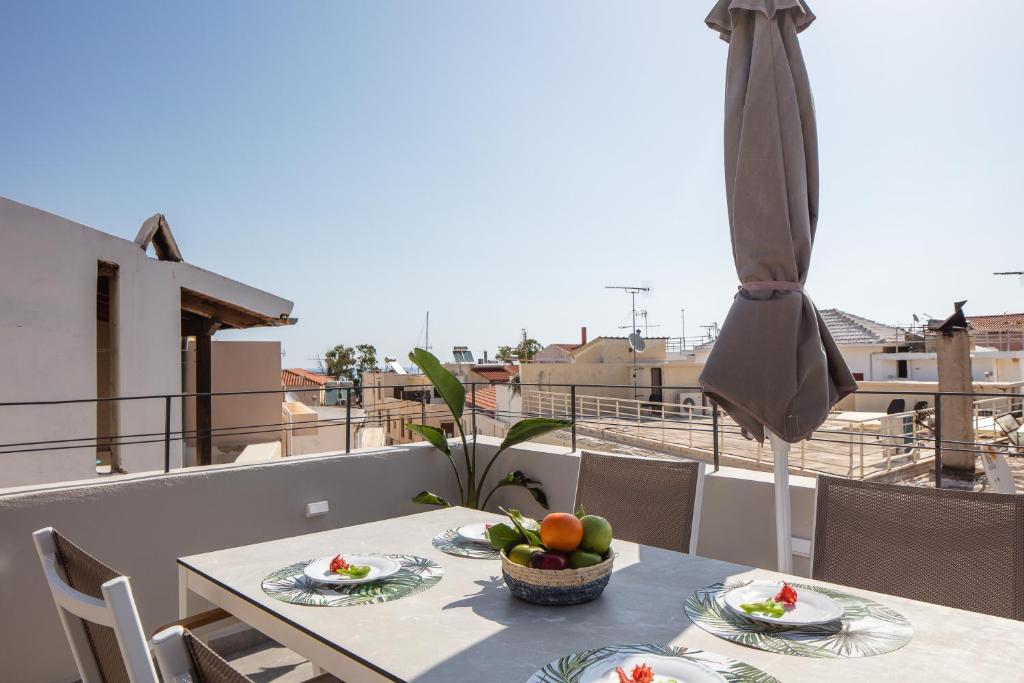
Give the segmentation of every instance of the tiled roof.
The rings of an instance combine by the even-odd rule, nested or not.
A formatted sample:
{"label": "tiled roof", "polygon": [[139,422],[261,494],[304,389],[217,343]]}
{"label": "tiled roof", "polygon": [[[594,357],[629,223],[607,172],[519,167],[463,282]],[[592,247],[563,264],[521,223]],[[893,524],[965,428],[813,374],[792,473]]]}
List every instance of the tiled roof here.
{"label": "tiled roof", "polygon": [[881,323],[836,309],[824,309],[819,312],[837,344],[894,344],[898,338],[905,338],[905,333],[899,328]]}
{"label": "tiled roof", "polygon": [[491,366],[480,368],[473,368],[472,372],[491,382],[507,382],[519,372],[519,366],[510,365],[504,366]]}
{"label": "tiled roof", "polygon": [[282,369],[281,374],[282,386],[323,387],[331,378],[325,375],[315,373],[299,368],[292,368],[288,369]]}
{"label": "tiled roof", "polygon": [[1024,313],[1007,314],[997,315],[969,316],[967,319],[971,327],[977,331],[984,332],[990,332],[1010,330],[1024,330]]}
{"label": "tiled roof", "polygon": [[[475,390],[475,403],[477,408],[481,410],[496,411],[496,388],[490,384],[486,386],[477,386]],[[474,404],[473,395],[471,391],[466,391],[466,402],[468,406]]]}

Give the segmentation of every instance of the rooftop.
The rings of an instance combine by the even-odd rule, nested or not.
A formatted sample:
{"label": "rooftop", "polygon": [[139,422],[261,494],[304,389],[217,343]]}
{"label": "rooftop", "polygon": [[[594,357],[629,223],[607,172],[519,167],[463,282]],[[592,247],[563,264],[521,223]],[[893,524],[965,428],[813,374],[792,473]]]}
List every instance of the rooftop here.
{"label": "rooftop", "polygon": [[294,386],[307,387],[323,387],[328,382],[333,381],[332,377],[300,368],[289,368],[281,370],[281,377],[282,385],[288,387]]}
{"label": "rooftop", "polygon": [[890,344],[905,334],[901,328],[872,320],[843,311],[839,309],[820,309],[821,316],[837,344],[865,345],[880,344]]}
{"label": "rooftop", "polygon": [[967,319],[970,325],[974,330],[982,332],[1011,331],[1019,331],[1024,330],[1024,313],[1006,313],[997,315],[968,316]]}

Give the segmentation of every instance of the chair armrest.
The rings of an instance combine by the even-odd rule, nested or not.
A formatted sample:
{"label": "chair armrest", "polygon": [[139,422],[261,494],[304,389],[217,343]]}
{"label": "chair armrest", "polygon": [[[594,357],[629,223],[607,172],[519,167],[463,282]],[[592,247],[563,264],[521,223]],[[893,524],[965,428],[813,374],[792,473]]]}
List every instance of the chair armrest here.
{"label": "chair armrest", "polygon": [[224,609],[216,608],[187,617],[161,626],[154,631],[153,635],[165,629],[175,626],[181,626],[188,630],[193,630],[231,617],[232,615]]}

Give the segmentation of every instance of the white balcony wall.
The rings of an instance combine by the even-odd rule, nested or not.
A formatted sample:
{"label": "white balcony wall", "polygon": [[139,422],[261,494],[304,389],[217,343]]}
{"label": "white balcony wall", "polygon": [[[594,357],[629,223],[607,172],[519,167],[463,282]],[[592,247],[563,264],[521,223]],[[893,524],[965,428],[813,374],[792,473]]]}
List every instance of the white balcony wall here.
{"label": "white balcony wall", "polygon": [[[146,632],[177,618],[177,557],[415,513],[425,508],[409,502],[412,495],[425,488],[454,499],[456,492],[446,458],[423,443],[369,452],[295,457],[252,466],[224,465],[151,475],[131,475],[110,481],[46,487],[0,496],[0,600],[4,615],[0,622],[3,680],[54,682],[74,679],[75,668],[31,542],[31,531],[51,525],[114,568],[130,576]],[[768,474],[725,469],[707,477],[698,552],[710,557],[773,568],[775,563],[771,480]],[[580,458],[558,447],[532,444],[508,450],[495,465],[493,480],[516,468],[543,482],[553,510],[571,510]],[[801,537],[810,535],[813,481],[794,477],[792,486],[794,534]],[[491,505],[512,506],[538,518],[545,513],[524,491],[505,487],[496,494]],[[331,511],[322,517],[304,517],[307,502],[328,501]],[[496,452],[497,439],[481,438],[478,456],[482,462]]]}

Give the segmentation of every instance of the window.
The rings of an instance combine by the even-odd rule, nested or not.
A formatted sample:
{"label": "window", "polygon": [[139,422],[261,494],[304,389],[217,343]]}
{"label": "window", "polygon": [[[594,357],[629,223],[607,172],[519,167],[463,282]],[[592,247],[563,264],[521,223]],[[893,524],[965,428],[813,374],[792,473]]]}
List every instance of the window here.
{"label": "window", "polygon": [[900,359],[902,360],[897,360],[897,378],[908,378],[908,364],[907,360]]}

